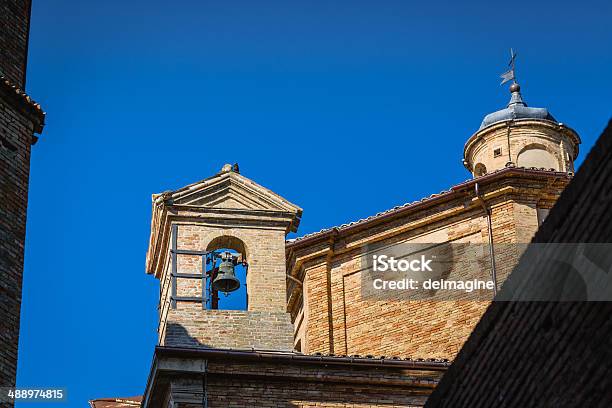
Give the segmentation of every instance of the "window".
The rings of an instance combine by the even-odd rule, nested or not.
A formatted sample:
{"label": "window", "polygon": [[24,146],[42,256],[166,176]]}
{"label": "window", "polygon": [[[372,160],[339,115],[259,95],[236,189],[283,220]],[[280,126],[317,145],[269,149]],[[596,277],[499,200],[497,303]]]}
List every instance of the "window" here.
{"label": "window", "polygon": [[502,148],[500,147],[496,147],[498,148],[494,148],[493,152],[493,156],[496,157],[500,157],[502,154]]}
{"label": "window", "polygon": [[474,168],[474,175],[477,177],[485,175],[487,172],[487,170],[484,164],[480,163],[477,163]]}

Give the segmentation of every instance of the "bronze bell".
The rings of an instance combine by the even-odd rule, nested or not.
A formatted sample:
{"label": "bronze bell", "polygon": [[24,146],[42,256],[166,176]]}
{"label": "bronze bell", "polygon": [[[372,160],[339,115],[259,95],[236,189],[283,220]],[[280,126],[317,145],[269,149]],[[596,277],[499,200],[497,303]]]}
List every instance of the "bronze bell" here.
{"label": "bronze bell", "polygon": [[230,257],[230,259],[223,259],[219,266],[217,274],[212,283],[213,290],[214,290],[226,293],[232,292],[236,290],[240,287],[240,283],[239,279],[235,275],[235,266],[233,261]]}

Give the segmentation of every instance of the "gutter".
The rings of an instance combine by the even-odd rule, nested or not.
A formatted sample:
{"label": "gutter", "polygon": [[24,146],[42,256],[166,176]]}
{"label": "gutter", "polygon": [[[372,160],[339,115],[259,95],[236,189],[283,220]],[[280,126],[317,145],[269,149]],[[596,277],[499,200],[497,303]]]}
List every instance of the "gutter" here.
{"label": "gutter", "polygon": [[492,213],[491,209],[487,206],[483,197],[479,190],[479,185],[477,181],[474,186],[474,190],[477,201],[480,203],[487,219],[488,231],[489,251],[491,266],[491,277],[494,283],[494,288],[493,293],[495,297],[497,294],[497,281],[494,248],[492,229],[492,222],[491,218]]}
{"label": "gutter", "polygon": [[355,356],[310,355],[288,352],[253,350],[241,350],[175,347],[156,346],[155,351],[156,356],[171,357],[198,357],[208,359],[216,358],[221,359],[235,358],[241,360],[293,363],[335,365],[345,365],[375,367],[390,367],[412,369],[422,369],[438,371],[445,371],[452,364],[447,360],[423,360],[401,359],[399,357],[381,358]]}

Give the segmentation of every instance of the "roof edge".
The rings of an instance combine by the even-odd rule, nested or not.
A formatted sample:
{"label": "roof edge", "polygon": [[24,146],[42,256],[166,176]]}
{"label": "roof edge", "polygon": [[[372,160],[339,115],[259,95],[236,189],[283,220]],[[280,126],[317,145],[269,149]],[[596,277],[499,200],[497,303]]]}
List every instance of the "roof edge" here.
{"label": "roof edge", "polygon": [[[34,100],[21,89],[8,80],[4,75],[0,75],[0,93],[8,98],[8,100],[14,104],[13,106],[26,116],[34,124],[34,132],[39,134],[42,133],[45,123],[46,114],[42,109],[40,104],[35,102]],[[37,138],[34,138],[32,144],[36,142]]]}
{"label": "roof edge", "polygon": [[250,349],[246,350],[234,349],[200,348],[156,346],[155,351],[156,356],[173,357],[180,357],[227,358],[242,360],[272,361],[294,363],[316,364],[329,365],[329,364],[371,366],[384,366],[402,368],[422,369],[444,371],[452,363],[446,359],[417,359],[394,357],[380,357],[355,355],[351,356],[325,354],[305,354],[294,352],[285,352],[279,351]]}
{"label": "roof edge", "polygon": [[444,199],[448,199],[460,191],[477,183],[489,183],[505,177],[518,175],[571,178],[572,176],[568,173],[541,169],[518,167],[507,167],[485,175],[462,182],[451,187],[450,190],[444,191],[439,194],[434,194],[429,197],[386,210],[368,218],[345,224],[328,228],[290,240],[286,240],[286,249],[293,249],[327,237],[341,233],[349,232],[354,229],[363,228],[373,223],[381,222],[388,218],[395,217],[401,214],[417,210],[424,206],[430,205],[436,201]]}

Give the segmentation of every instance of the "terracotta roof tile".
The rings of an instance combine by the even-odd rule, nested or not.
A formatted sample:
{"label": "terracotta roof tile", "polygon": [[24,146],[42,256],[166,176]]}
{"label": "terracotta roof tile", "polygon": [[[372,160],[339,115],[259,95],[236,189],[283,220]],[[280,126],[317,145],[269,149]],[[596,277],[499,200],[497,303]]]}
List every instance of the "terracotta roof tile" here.
{"label": "terracotta roof tile", "polygon": [[134,397],[129,397],[107,398],[102,398],[89,401],[90,407],[93,408],[114,408],[133,407],[137,407],[141,405],[142,400],[143,396],[136,396]]}
{"label": "terracotta roof tile", "polygon": [[453,186],[448,190],[444,190],[436,194],[432,194],[428,197],[425,197],[418,200],[406,203],[378,213],[369,217],[327,228],[295,238],[286,240],[286,244],[291,244],[321,235],[335,230],[340,231],[358,225],[374,221],[384,216],[398,212],[432,200],[451,193],[463,186],[483,178],[487,178],[497,174],[508,172],[513,170],[517,170],[530,173],[559,174],[559,175],[568,176],[568,174],[563,172],[558,172],[553,169],[517,167],[510,167],[497,170],[479,177],[468,179],[458,184]]}
{"label": "terracotta roof tile", "polygon": [[28,113],[32,115],[35,120],[35,133],[41,133],[44,126],[45,118],[45,113],[42,109],[40,104],[36,102],[20,88],[13,84],[4,76],[0,74],[0,90],[4,92],[7,96],[11,98],[23,109]]}

